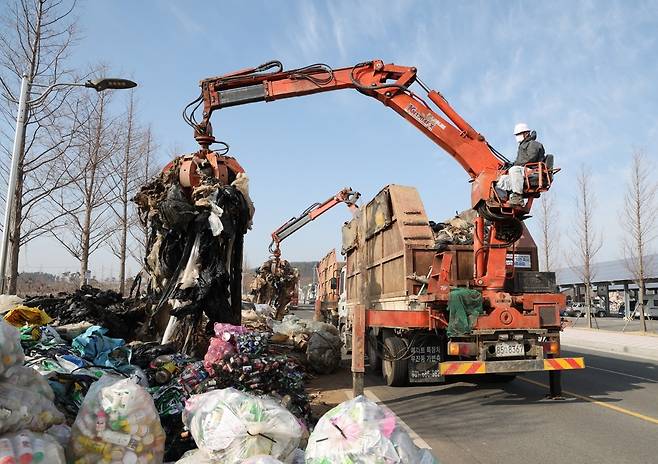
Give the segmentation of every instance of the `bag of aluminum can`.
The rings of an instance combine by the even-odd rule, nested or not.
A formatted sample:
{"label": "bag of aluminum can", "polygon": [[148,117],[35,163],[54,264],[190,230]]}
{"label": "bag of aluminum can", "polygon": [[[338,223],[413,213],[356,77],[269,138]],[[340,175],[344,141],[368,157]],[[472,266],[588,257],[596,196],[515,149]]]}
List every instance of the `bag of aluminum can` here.
{"label": "bag of aluminum can", "polygon": [[66,461],[63,448],[54,438],[47,434],[35,433],[23,430],[19,432],[0,436],[0,463],[17,464],[34,464],[38,463],[49,464],[65,464]]}
{"label": "bag of aluminum can", "polygon": [[120,462],[126,464],[158,464],[163,463],[165,435],[152,399],[146,390],[131,379],[122,378],[111,375],[106,375],[92,385],[84,400],[73,426],[67,454],[70,460],[78,464],[105,462]]}

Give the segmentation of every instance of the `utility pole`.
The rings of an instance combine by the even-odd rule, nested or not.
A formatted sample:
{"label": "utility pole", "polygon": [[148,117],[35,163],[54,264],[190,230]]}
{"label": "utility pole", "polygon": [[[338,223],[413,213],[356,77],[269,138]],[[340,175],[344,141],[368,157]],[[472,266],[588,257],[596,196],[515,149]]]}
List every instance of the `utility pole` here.
{"label": "utility pole", "polygon": [[[21,82],[21,86],[13,149],[12,154],[12,162],[10,168],[8,187],[6,199],[5,216],[3,226],[3,237],[0,252],[0,274],[1,278],[0,293],[4,293],[6,288],[6,270],[7,256],[9,245],[10,225],[16,187],[17,181],[17,174],[19,162],[22,155],[25,133],[25,122],[27,118],[28,108],[28,95],[29,83],[27,74],[23,74]],[[20,240],[16,236],[14,240]]]}

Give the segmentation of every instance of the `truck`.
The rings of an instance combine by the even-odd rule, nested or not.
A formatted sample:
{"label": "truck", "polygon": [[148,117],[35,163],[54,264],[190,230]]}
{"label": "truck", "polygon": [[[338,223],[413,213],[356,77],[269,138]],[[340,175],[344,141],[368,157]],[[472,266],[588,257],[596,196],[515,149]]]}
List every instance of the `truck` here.
{"label": "truck", "polygon": [[[525,226],[520,237],[507,247],[505,285],[500,297],[508,302],[505,310],[494,310],[485,303],[480,313],[468,314],[460,313],[450,297],[446,305],[442,292],[473,288],[473,245],[438,244],[417,190],[413,187],[388,185],[360,210],[360,214],[342,227],[342,250],[347,260],[337,282],[340,293],[338,305],[339,326],[344,345],[352,345],[354,313],[360,304],[365,308],[365,342],[369,371],[381,372],[387,385],[400,386],[410,383],[443,382],[447,376],[485,374],[488,380],[511,380],[517,372],[575,369],[584,367],[582,358],[559,358],[561,319],[559,313],[565,297],[557,292],[554,272],[539,272],[537,246]],[[450,283],[451,290],[442,287],[441,280]]]}
{"label": "truck", "polygon": [[338,326],[339,322],[338,304],[339,300],[339,278],[345,263],[337,260],[336,254],[336,250],[332,249],[319,261],[315,268],[317,282],[316,287],[315,314],[315,319],[319,321],[326,322]]}

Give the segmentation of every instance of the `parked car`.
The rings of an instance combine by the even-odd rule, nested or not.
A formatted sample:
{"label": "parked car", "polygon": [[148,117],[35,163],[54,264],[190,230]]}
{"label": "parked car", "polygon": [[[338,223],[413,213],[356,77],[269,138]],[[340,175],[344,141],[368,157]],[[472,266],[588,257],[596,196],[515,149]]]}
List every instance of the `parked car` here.
{"label": "parked car", "polygon": [[[570,317],[577,317],[586,316],[587,312],[586,307],[583,303],[578,302],[572,304],[572,306],[568,307],[564,310],[562,315]],[[600,307],[592,306],[591,311],[592,315],[596,317],[603,317],[608,316],[604,308]]]}
{"label": "parked car", "polygon": [[[644,307],[644,315],[646,319],[652,320],[654,319],[658,319],[658,307]],[[631,315],[633,319],[639,319],[640,317],[640,313],[639,308],[636,308]]]}

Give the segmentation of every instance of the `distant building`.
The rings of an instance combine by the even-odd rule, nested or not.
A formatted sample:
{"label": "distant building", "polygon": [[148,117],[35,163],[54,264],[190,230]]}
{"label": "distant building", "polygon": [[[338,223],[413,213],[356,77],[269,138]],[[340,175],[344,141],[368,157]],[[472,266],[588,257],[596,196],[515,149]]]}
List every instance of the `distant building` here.
{"label": "distant building", "polygon": [[[623,291],[625,307],[627,314],[632,310],[633,303],[637,296],[638,287],[625,259],[606,261],[593,264],[592,275],[592,284],[597,296],[601,297],[605,303],[606,310],[610,312],[610,301],[609,292],[614,291]],[[556,279],[560,290],[571,296],[574,301],[584,301],[584,284],[582,278],[582,267],[570,267],[556,270]],[[648,294],[658,294],[658,253],[646,256],[646,283],[645,288]]]}

